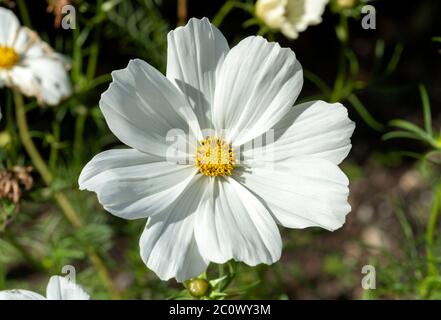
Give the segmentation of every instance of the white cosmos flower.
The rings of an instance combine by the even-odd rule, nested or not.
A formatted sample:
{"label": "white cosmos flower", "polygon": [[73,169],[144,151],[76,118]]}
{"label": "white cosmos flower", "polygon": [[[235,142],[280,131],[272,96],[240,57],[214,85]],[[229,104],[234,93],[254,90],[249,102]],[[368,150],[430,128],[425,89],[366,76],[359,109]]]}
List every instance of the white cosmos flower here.
{"label": "white cosmos flower", "polygon": [[89,300],[90,296],[78,285],[74,283],[68,279],[64,277],[58,276],[52,276],[49,281],[46,292],[46,297],[34,292],[27,290],[12,290],[0,291],[0,300]]}
{"label": "white cosmos flower", "polygon": [[267,26],[273,29],[281,31],[287,38],[294,39],[298,38],[298,34],[306,30],[308,26],[321,23],[323,13],[328,2],[328,0],[258,0],[256,4],[255,10],[257,17],[263,20]]}
{"label": "white cosmos flower", "polygon": [[55,52],[49,45],[42,41],[36,33],[25,27],[22,27],[13,12],[7,9],[0,7],[0,88],[6,86],[19,89],[24,95],[29,96],[36,97],[40,104],[56,105],[64,98],[71,94],[71,86],[67,71],[67,59]]}
{"label": "white cosmos flower", "polygon": [[[318,101],[305,103],[292,107],[302,87],[303,81],[302,69],[293,51],[268,42],[261,37],[248,37],[230,50],[226,40],[219,30],[205,18],[201,20],[191,19],[188,24],[169,33],[167,73],[166,77],[144,61],[132,59],[127,68],[112,73],[113,81],[101,98],[100,107],[111,130],[129,149],[109,150],[95,156],[84,168],[79,178],[80,188],[96,192],[103,207],[116,216],[127,219],[149,218],[140,240],[140,249],[143,262],[163,280],[175,277],[179,282],[194,277],[205,270],[209,262],[223,263],[232,259],[254,266],[261,263],[270,264],[280,259],[282,243],[277,224],[291,228],[318,226],[332,231],[341,227],[350,208],[348,204],[348,179],[337,165],[349,154],[354,123],[350,121],[345,106]],[[276,141],[268,148],[262,147],[244,152],[245,160],[237,164],[237,149],[273,128]],[[171,152],[167,132],[178,129],[191,134],[187,138],[189,154]],[[181,164],[171,163],[169,154],[173,154],[177,160],[188,157],[191,163]],[[201,133],[201,128],[211,128],[215,133],[208,138]],[[210,162],[210,154],[219,156]]]}

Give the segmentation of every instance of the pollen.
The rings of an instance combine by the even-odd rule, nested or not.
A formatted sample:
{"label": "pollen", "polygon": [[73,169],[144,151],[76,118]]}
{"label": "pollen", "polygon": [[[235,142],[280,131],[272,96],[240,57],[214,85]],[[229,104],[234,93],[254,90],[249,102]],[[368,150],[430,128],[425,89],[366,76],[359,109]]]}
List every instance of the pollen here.
{"label": "pollen", "polygon": [[0,69],[7,69],[13,67],[18,62],[19,58],[19,56],[13,48],[5,47],[0,45]]}
{"label": "pollen", "polygon": [[234,167],[234,156],[232,146],[221,139],[216,137],[213,138],[209,136],[206,139],[199,141],[196,153],[195,159],[196,167],[200,170],[198,171],[206,176],[226,176],[231,175]]}

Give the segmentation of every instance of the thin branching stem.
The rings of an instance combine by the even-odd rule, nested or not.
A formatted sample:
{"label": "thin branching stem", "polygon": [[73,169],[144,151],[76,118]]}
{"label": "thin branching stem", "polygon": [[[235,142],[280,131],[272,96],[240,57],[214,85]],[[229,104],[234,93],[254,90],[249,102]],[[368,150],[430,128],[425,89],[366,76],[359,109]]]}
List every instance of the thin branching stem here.
{"label": "thin branching stem", "polygon": [[[13,95],[16,113],[17,124],[21,141],[31,160],[45,183],[50,187],[53,181],[53,176],[32,140],[30,135],[26,116],[26,112],[23,101],[23,97],[18,91],[14,91]],[[102,260],[96,252],[95,249],[89,246],[87,249],[89,258],[97,270],[103,282],[114,298],[119,298],[119,295],[113,283],[108,270]],[[57,203],[67,219],[74,228],[78,229],[84,226],[82,219],[77,213],[64,193],[60,191],[56,191],[53,195]]]}
{"label": "thin branching stem", "polygon": [[32,25],[29,13],[27,9],[27,6],[24,0],[18,0],[17,3],[20,14],[23,22],[26,27],[31,28],[32,28]]}
{"label": "thin branching stem", "polygon": [[427,227],[426,237],[427,257],[427,262],[428,274],[434,276],[438,275],[438,273],[435,262],[434,244],[435,240],[435,233],[439,216],[441,211],[441,181],[437,183],[435,188],[433,201],[431,211],[431,213]]}

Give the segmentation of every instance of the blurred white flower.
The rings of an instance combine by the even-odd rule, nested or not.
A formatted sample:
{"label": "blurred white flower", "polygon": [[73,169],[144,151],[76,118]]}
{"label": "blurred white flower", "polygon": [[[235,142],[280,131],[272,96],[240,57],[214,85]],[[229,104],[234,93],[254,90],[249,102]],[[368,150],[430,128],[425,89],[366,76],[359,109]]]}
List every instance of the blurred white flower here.
{"label": "blurred white flower", "polygon": [[78,285],[72,282],[68,279],[64,277],[58,276],[52,276],[49,281],[46,292],[46,297],[34,292],[27,290],[23,290],[19,289],[13,290],[0,291],[0,300],[89,300],[90,296]]}
{"label": "blurred white flower", "polygon": [[0,7],[0,88],[6,86],[20,90],[24,95],[29,96],[36,97],[40,104],[57,105],[61,99],[71,96],[71,84],[67,73],[68,63],[67,59],[55,52],[49,45],[42,41],[36,33],[20,25],[18,19],[11,10]]}
{"label": "blurred white flower", "polygon": [[265,24],[272,29],[281,31],[287,38],[294,39],[298,38],[299,33],[305,31],[308,26],[321,23],[322,19],[322,15],[329,0],[258,0],[255,9],[257,17],[264,21]]}
{"label": "blurred white flower", "polygon": [[[113,82],[101,98],[100,107],[112,132],[130,148],[106,151],[94,157],[84,168],[79,178],[80,188],[96,192],[99,200],[106,210],[119,217],[127,219],[150,218],[140,240],[142,260],[164,280],[175,277],[179,282],[194,277],[205,270],[209,262],[223,263],[232,259],[254,266],[260,263],[272,264],[280,258],[282,243],[277,224],[292,228],[316,226],[331,230],[341,227],[350,208],[348,202],[348,179],[337,165],[349,154],[354,123],[349,120],[346,108],[340,104],[331,104],[321,101],[308,102],[292,107],[303,85],[302,69],[293,51],[259,37],[248,37],[230,50],[222,33],[205,19],[190,19],[188,24],[169,33],[167,77],[142,60],[132,60],[126,69],[112,72]],[[239,162],[238,148],[263,135],[274,128],[275,142],[242,153],[244,160]],[[187,152],[172,152],[167,136],[174,129],[190,134],[177,140],[187,143]],[[186,164],[168,162],[171,154]],[[206,136],[202,129],[212,129],[213,134]]]}

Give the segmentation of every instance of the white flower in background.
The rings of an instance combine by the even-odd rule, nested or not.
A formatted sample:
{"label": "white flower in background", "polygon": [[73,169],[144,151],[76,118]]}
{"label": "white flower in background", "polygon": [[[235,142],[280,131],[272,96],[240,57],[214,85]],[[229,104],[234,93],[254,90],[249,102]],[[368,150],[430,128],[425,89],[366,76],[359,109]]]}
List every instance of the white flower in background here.
{"label": "white flower in background", "polygon": [[265,22],[265,24],[272,29],[281,31],[287,38],[294,39],[298,38],[299,33],[305,31],[308,26],[321,23],[323,13],[328,2],[328,0],[258,0],[255,8],[256,16]]}
{"label": "white flower in background", "polygon": [[49,281],[46,292],[46,297],[34,292],[27,290],[12,290],[0,291],[0,300],[89,300],[90,296],[78,285],[74,283],[68,279],[64,277],[58,276],[52,276]]}
{"label": "white flower in background", "polygon": [[29,96],[36,97],[40,104],[56,105],[63,99],[71,95],[71,86],[67,71],[67,59],[55,52],[49,45],[42,41],[36,33],[25,27],[20,26],[19,21],[12,11],[4,8],[0,7],[0,88],[6,86],[20,90],[24,95]]}
{"label": "white flower in background", "polygon": [[[175,277],[179,282],[194,277],[205,270],[209,262],[223,263],[231,259],[253,266],[262,263],[271,264],[280,259],[282,244],[277,224],[291,228],[318,226],[332,231],[341,227],[350,208],[348,202],[348,179],[337,165],[349,154],[354,123],[350,121],[345,106],[318,101],[305,103],[292,107],[304,83],[302,69],[293,51],[268,42],[261,37],[248,37],[230,50],[222,33],[205,18],[201,20],[191,19],[185,27],[180,27],[168,34],[168,60],[166,77],[144,61],[132,59],[126,69],[112,72],[113,82],[101,98],[100,107],[112,132],[130,148],[106,151],[94,157],[84,168],[79,178],[80,188],[96,192],[103,207],[116,216],[127,219],[150,218],[139,242],[142,260],[164,280]],[[242,153],[246,160],[238,162],[237,148],[266,133],[274,127],[275,142],[269,148],[261,147]],[[178,129],[191,134],[178,140],[188,143],[188,152],[170,152],[170,144],[166,137],[169,132]],[[190,163],[178,164],[168,161],[173,154],[176,161],[190,159]],[[200,129],[214,129],[214,134],[207,137]]]}

